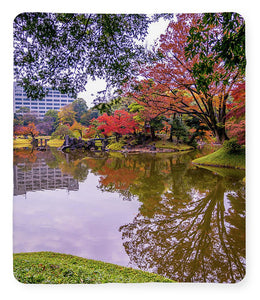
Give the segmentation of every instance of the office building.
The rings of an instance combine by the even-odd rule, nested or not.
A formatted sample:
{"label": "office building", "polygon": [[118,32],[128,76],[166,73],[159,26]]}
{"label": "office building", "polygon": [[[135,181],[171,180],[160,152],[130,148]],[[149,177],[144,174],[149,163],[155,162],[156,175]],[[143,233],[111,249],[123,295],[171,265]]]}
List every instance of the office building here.
{"label": "office building", "polygon": [[75,99],[65,94],[61,94],[59,91],[53,90],[49,88],[43,88],[48,90],[48,95],[46,96],[42,99],[38,99],[34,100],[35,99],[28,98],[25,92],[22,87],[18,86],[14,81],[13,98],[14,105],[13,103],[14,113],[15,113],[22,107],[27,107],[29,108],[31,113],[36,115],[37,117],[42,118],[48,110],[52,109],[56,110],[60,110],[60,108],[68,104],[72,103]]}

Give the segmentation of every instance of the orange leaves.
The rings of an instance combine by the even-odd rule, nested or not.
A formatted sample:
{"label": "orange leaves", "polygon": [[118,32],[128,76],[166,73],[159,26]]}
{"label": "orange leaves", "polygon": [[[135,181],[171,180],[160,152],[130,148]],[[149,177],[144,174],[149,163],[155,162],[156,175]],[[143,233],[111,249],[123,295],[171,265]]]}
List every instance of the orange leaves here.
{"label": "orange leaves", "polygon": [[16,135],[31,135],[33,137],[39,135],[39,131],[36,130],[36,127],[34,123],[29,123],[28,126],[20,126],[15,128],[14,133]]}
{"label": "orange leaves", "polygon": [[[232,102],[228,104],[228,108],[232,110],[233,109],[235,110],[240,108],[245,107],[245,82],[243,81],[244,82],[239,82],[232,91],[231,95],[233,99],[233,101]],[[232,113],[231,114],[232,116]]]}
{"label": "orange leaves", "polygon": [[26,162],[27,163],[32,163],[36,162],[37,158],[37,153],[39,152],[35,150],[33,151],[26,149],[15,149],[14,152],[14,164],[22,163]]}
{"label": "orange leaves", "polygon": [[102,170],[99,171],[99,174],[101,174],[100,183],[105,186],[113,185],[116,189],[125,190],[127,190],[132,183],[133,183],[137,176],[136,172],[127,168],[122,168],[118,169],[110,168],[106,166],[104,166]]}
{"label": "orange leaves", "polygon": [[192,128],[188,131],[192,134],[196,132],[196,129],[194,128]]}
{"label": "orange leaves", "polygon": [[215,139],[213,133],[212,135],[212,131],[208,131],[210,130],[206,131],[205,130],[204,138],[207,142],[212,144],[215,143]]}
{"label": "orange leaves", "polygon": [[85,132],[86,126],[85,128],[82,124],[78,123],[75,119],[74,122],[70,128],[71,131],[75,131],[79,132],[79,133],[82,139],[83,135],[84,130]]}
{"label": "orange leaves", "polygon": [[246,129],[245,122],[245,82],[240,82],[232,92],[233,101],[229,104],[230,111],[227,115],[226,126],[228,133],[229,137],[233,137],[237,138],[238,142],[241,144],[245,144],[245,133]]}

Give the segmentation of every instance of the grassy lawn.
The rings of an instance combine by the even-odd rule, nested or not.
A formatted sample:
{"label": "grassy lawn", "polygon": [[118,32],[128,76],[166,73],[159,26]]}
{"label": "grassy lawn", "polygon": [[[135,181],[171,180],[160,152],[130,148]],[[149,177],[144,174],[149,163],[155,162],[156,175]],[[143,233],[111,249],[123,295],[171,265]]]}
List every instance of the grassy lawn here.
{"label": "grassy lawn", "polygon": [[183,144],[178,144],[172,143],[174,142],[159,140],[161,141],[152,142],[148,143],[151,145],[155,143],[156,148],[170,149],[174,149],[178,151],[182,151],[193,150],[193,147]]}
{"label": "grassy lawn", "polygon": [[[32,147],[31,143],[32,139],[30,138],[27,139],[19,137],[13,140],[13,148],[17,148]],[[45,140],[43,139],[48,139],[48,140],[47,144],[51,147],[61,147],[64,142],[64,139],[50,139],[50,136],[38,136],[37,139],[43,138],[41,139]]]}
{"label": "grassy lawn", "polygon": [[18,148],[29,147],[33,146],[31,144],[31,139],[17,138],[18,139],[14,139],[13,142],[13,148]]}
{"label": "grassy lawn", "polygon": [[197,159],[193,160],[193,163],[198,164],[211,166],[226,167],[230,167],[242,169],[245,169],[245,148],[241,148],[243,149],[238,153],[230,154],[225,152],[225,151],[222,147],[218,150],[208,155],[201,157]]}
{"label": "grassy lawn", "polygon": [[99,261],[92,260],[70,255],[50,252],[33,252],[31,253],[18,253],[13,255],[14,275],[17,280],[23,283],[44,283],[49,284],[72,283],[112,283],[110,282],[119,283],[157,282],[174,282],[171,280],[155,274],[146,272]]}
{"label": "grassy lawn", "polygon": [[64,142],[64,139],[52,139],[47,142],[48,146],[52,147],[56,147],[58,148],[62,146]]}

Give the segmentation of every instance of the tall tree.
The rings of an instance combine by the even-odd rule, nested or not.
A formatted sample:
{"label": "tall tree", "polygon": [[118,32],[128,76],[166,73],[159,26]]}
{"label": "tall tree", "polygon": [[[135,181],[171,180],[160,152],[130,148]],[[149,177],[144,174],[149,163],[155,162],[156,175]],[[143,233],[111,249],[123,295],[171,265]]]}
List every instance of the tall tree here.
{"label": "tall tree", "polygon": [[80,122],[80,120],[83,114],[87,112],[88,108],[85,100],[81,98],[78,98],[72,102],[72,107],[74,111],[76,114],[75,113],[75,118],[77,122]]}
{"label": "tall tree", "polygon": [[59,120],[62,125],[67,124],[71,126],[74,122],[75,120],[75,116],[76,114],[71,104],[62,107],[58,113]]}
{"label": "tall tree", "polygon": [[[201,80],[203,75],[209,75],[213,76],[211,65],[214,64],[214,60],[220,59],[224,61],[226,70],[231,71],[238,68],[243,75],[245,72],[246,63],[245,50],[245,23],[242,16],[233,12],[226,13],[206,13],[202,14],[202,18],[200,18],[196,27],[191,27],[188,38],[188,44],[186,48],[186,53],[187,57],[193,57],[200,54],[201,60],[196,66],[196,70],[194,67],[195,75],[199,70]],[[213,27],[218,27],[218,31],[215,35],[209,30]],[[208,54],[208,45],[210,45],[212,51],[210,57]]]}
{"label": "tall tree", "polygon": [[[201,16],[197,14],[183,14],[177,16],[177,21],[172,21],[169,25],[165,34],[161,36],[158,52],[161,59],[153,64],[147,64],[139,70],[142,77],[141,82],[133,82],[129,85],[132,95],[142,104],[155,108],[159,111],[169,112],[170,111],[182,114],[191,114],[199,118],[213,133],[221,144],[227,137],[225,126],[228,100],[230,99],[231,93],[238,83],[244,79],[238,67],[234,67],[231,71],[227,72],[225,68],[225,61],[220,57],[210,61],[210,65],[203,65],[211,70],[201,74],[201,67],[196,69],[196,66],[201,65],[204,59],[203,55],[195,55],[188,59],[187,54],[188,39],[191,29],[197,26]],[[206,47],[205,54],[208,58],[213,55],[212,45],[205,40],[205,45],[202,43],[201,47]],[[209,36],[218,34],[220,29],[218,25],[212,26],[209,29]]]}
{"label": "tall tree", "polygon": [[83,91],[88,79],[103,78],[110,84],[116,84],[131,74],[131,66],[137,63],[144,58],[145,49],[138,41],[143,41],[147,32],[148,27],[151,22],[158,19],[159,15],[150,18],[143,14],[88,14],[22,13],[17,16],[14,21],[14,70],[15,78],[19,84],[23,86],[28,96],[35,98],[43,97],[48,92],[43,90],[43,86],[48,85],[54,89],[58,89],[63,93],[67,93],[75,96],[78,92]]}
{"label": "tall tree", "polygon": [[80,119],[80,123],[83,125],[88,126],[90,125],[90,121],[95,118],[97,118],[99,114],[98,110],[94,108],[90,108],[89,110],[82,115]]}
{"label": "tall tree", "polygon": [[60,124],[52,134],[53,139],[54,138],[58,137],[61,138],[65,138],[66,134],[67,135],[71,137],[73,137],[74,136],[72,131],[69,129],[69,125],[66,125]]}
{"label": "tall tree", "polygon": [[59,122],[58,111],[53,109],[49,109],[51,110],[48,110],[45,114],[43,118],[43,122],[45,122],[51,124],[52,127],[51,132],[54,132],[58,126],[59,124]]}
{"label": "tall tree", "polygon": [[44,122],[40,122],[36,125],[36,129],[43,135],[51,135],[53,131],[53,129],[52,122],[46,121],[47,122],[42,121]]}

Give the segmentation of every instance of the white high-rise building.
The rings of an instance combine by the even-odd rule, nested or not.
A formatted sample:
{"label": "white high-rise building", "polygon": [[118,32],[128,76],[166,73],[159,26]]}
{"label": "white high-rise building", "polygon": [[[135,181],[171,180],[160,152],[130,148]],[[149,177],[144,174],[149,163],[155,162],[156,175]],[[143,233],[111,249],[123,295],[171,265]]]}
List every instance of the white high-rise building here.
{"label": "white high-rise building", "polygon": [[13,102],[14,113],[18,111],[21,107],[27,107],[29,108],[31,113],[36,115],[37,117],[42,118],[48,110],[52,109],[57,110],[66,105],[72,103],[75,99],[76,98],[72,98],[65,94],[61,94],[59,91],[53,90],[50,88],[43,88],[49,90],[47,97],[46,95],[43,99],[39,99],[33,100],[35,99],[28,98],[25,92],[22,87],[18,86],[15,81],[14,83],[13,96]]}

